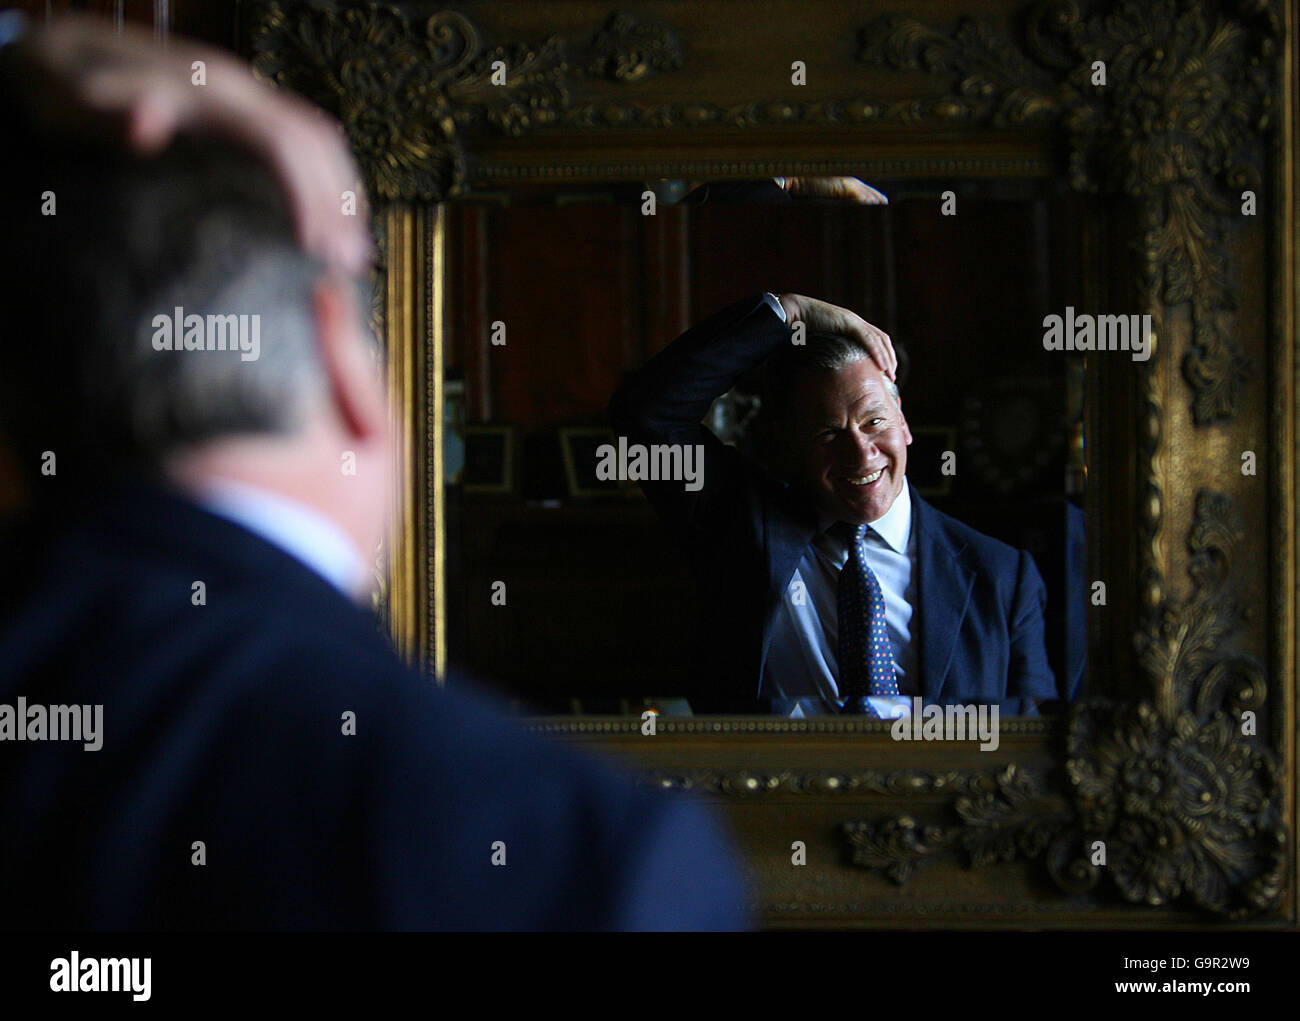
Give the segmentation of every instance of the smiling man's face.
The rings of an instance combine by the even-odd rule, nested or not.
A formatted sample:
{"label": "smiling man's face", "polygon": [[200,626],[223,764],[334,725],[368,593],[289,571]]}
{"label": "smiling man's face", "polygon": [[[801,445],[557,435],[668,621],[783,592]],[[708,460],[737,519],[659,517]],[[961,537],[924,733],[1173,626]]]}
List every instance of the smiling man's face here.
{"label": "smiling man's face", "polygon": [[913,439],[903,413],[888,389],[886,378],[870,358],[862,358],[835,371],[811,370],[799,374],[789,398],[786,439],[794,481],[813,497],[819,508],[852,523],[871,523],[886,514],[905,484],[907,449]]}

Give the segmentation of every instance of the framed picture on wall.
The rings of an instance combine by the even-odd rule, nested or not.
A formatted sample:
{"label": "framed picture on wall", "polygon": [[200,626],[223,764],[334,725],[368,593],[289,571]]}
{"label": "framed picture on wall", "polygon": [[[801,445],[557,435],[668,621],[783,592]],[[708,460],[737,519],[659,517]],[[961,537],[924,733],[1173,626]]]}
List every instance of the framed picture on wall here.
{"label": "framed picture on wall", "polygon": [[509,495],[515,491],[516,471],[517,429],[511,425],[478,424],[466,426],[464,430],[464,467],[461,475],[465,493]]}
{"label": "framed picture on wall", "polygon": [[597,471],[601,458],[601,446],[617,447],[617,437],[610,429],[598,427],[560,427],[558,431],[565,472],[567,491],[570,497],[581,499],[623,495],[629,490],[630,483],[616,479],[602,479]]}

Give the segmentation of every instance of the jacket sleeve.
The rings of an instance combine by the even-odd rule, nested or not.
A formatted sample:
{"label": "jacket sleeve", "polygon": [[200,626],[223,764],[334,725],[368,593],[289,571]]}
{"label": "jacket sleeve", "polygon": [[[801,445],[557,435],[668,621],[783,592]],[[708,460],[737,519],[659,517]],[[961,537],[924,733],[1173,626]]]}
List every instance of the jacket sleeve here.
{"label": "jacket sleeve", "polygon": [[657,794],[657,805],[647,798],[643,814],[650,816],[652,807],[658,809],[640,833],[628,840],[611,925],[617,931],[741,931],[753,925],[748,906],[754,892],[743,877],[740,857],[731,838],[712,808],[679,795],[669,798]]}
{"label": "jacket sleeve", "polygon": [[1046,604],[1046,588],[1031,556],[1019,550],[1017,580],[1010,616],[1010,658],[1006,694],[1013,708],[1019,700],[1018,711],[1024,715],[1035,715],[1035,702],[1056,699],[1056,682],[1046,654],[1044,609]]}
{"label": "jacket sleeve", "polygon": [[718,440],[701,422],[715,399],[726,393],[748,371],[760,363],[790,337],[792,333],[760,295],[732,304],[682,334],[622,385],[608,406],[609,421],[616,433],[627,438],[628,444],[694,446],[702,453],[702,477],[699,489],[688,490],[682,481],[639,481],[644,493],[665,521],[684,538],[707,529],[707,524],[730,493],[734,495],[744,469],[739,454]]}
{"label": "jacket sleeve", "polygon": [[[751,924],[747,906],[750,896],[725,819],[693,798],[643,789],[611,760],[557,746],[505,719],[499,706],[469,689],[463,676],[458,690],[415,693],[415,703],[388,713],[389,732],[377,731],[371,747],[382,747],[382,761],[393,766],[376,775],[371,802],[387,807],[364,832],[379,841],[374,860],[386,863],[384,903],[391,907],[382,928],[497,930],[742,930]],[[498,866],[491,858],[497,840],[503,856]]]}

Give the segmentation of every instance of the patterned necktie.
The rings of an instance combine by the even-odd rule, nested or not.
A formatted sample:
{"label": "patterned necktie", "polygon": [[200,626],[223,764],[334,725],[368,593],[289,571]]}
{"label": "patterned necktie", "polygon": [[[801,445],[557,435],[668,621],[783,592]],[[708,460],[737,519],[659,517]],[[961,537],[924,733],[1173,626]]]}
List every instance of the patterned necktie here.
{"label": "patterned necktie", "polygon": [[849,547],[849,555],[841,572],[838,584],[838,619],[839,683],[840,693],[845,696],[844,712],[878,716],[863,696],[899,695],[892,646],[887,628],[884,595],[878,580],[867,564],[865,538],[869,526],[863,524],[853,529]]}

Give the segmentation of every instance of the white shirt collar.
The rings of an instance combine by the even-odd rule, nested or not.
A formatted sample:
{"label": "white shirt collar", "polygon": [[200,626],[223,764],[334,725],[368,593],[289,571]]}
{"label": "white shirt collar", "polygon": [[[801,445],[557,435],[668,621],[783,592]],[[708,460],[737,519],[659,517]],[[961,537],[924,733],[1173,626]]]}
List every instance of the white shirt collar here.
{"label": "white shirt collar", "polygon": [[351,539],[336,525],[321,513],[299,502],[256,486],[226,478],[209,478],[191,492],[200,506],[245,528],[302,562],[350,598],[354,598],[364,585],[366,570],[365,563]]}
{"label": "white shirt collar", "polygon": [[[894,552],[906,554],[911,531],[912,519],[912,509],[910,497],[910,486],[905,482],[889,510],[883,515],[868,525]],[[820,530],[824,532],[834,524],[838,519],[819,509],[818,516]]]}

